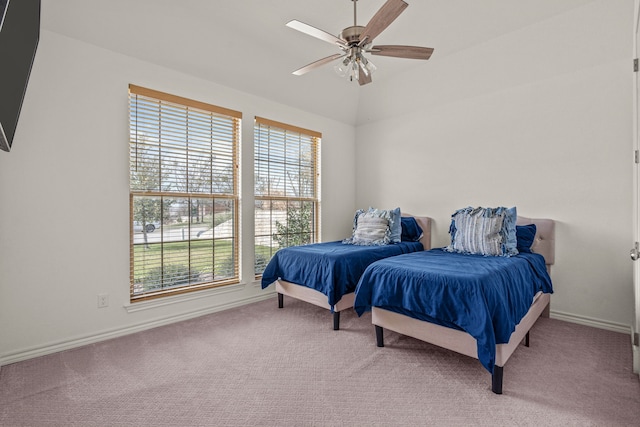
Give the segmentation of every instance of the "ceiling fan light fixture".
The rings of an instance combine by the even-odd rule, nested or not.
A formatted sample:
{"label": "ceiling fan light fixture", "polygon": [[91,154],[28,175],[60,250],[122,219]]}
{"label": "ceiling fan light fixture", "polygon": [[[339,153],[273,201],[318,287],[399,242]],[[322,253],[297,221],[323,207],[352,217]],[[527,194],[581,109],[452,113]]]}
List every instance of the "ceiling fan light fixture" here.
{"label": "ceiling fan light fixture", "polygon": [[350,81],[358,80],[359,78],[359,68],[358,63],[355,59],[351,61],[351,66],[349,76]]}
{"label": "ceiling fan light fixture", "polygon": [[370,76],[373,72],[377,70],[377,67],[360,52],[359,51],[357,58],[357,59],[362,70],[365,75],[366,76]]}
{"label": "ceiling fan light fixture", "polygon": [[363,55],[363,49],[356,47],[350,49],[348,54],[336,65],[334,67],[335,72],[341,77],[348,77],[350,81],[359,80],[360,68],[367,78],[378,68],[374,64]]}
{"label": "ceiling fan light fixture", "polygon": [[345,57],[344,60],[341,61],[336,65],[334,67],[335,72],[341,77],[346,77],[348,76],[351,69],[351,62],[349,57]]}
{"label": "ceiling fan light fixture", "polygon": [[371,61],[367,61],[366,67],[370,74],[374,73],[377,69],[377,68]]}

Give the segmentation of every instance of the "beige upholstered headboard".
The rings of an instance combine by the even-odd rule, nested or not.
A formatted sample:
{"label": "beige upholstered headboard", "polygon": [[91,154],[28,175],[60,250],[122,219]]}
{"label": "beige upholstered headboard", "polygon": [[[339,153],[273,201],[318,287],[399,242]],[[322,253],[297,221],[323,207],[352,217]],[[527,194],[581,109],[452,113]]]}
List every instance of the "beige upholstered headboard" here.
{"label": "beige upholstered headboard", "polygon": [[423,232],[420,242],[423,244],[424,250],[428,250],[431,249],[431,218],[427,217],[423,217],[417,216],[407,213],[402,213],[401,216],[406,217],[414,217],[419,226],[422,228]]}
{"label": "beige upholstered headboard", "polygon": [[541,254],[545,259],[547,266],[554,264],[555,260],[555,222],[550,219],[535,219],[518,216],[517,221],[517,225],[535,224],[537,229],[535,238],[532,247],[532,251],[535,253]]}

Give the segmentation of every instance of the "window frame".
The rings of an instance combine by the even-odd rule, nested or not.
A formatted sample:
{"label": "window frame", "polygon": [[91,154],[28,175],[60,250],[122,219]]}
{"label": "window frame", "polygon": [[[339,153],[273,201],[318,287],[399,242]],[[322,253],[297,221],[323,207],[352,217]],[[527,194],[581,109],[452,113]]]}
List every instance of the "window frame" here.
{"label": "window frame", "polygon": [[[313,203],[312,216],[313,214],[312,236],[311,243],[316,243],[320,241],[320,212],[321,208],[320,185],[321,181],[320,168],[320,158],[322,134],[319,132],[261,117],[255,115],[254,122],[254,220],[256,224],[254,231],[254,268],[255,278],[258,279],[262,276],[262,270],[260,273],[256,272],[258,252],[258,245],[255,240],[260,237],[265,237],[263,234],[257,235],[256,202],[263,201],[291,203],[289,202],[309,203]],[[256,154],[257,146],[256,141],[258,141],[261,126],[268,130],[275,129],[283,133],[285,140],[287,133],[298,134],[310,138],[312,146],[313,184],[313,193],[312,197],[296,197],[277,195],[257,195],[256,176],[259,161]],[[271,253],[271,258],[279,248]]]}
{"label": "window frame", "polygon": [[[129,89],[129,150],[130,174],[129,197],[130,251],[130,303],[177,295],[240,283],[240,248],[242,241],[240,234],[240,154],[242,113],[237,111],[130,84]],[[158,103],[158,127],[162,127],[163,105],[167,111],[171,108],[180,110],[184,109],[185,121],[185,136],[190,135],[195,125],[188,120],[196,118],[209,117],[211,129],[210,140],[211,148],[214,148],[214,123],[216,117],[231,123],[228,128],[231,142],[229,150],[228,144],[219,146],[230,152],[231,192],[217,192],[213,191],[214,161],[215,155],[209,154],[211,160],[203,164],[210,169],[211,186],[208,192],[194,191],[189,185],[189,166],[193,165],[198,153],[207,152],[189,147],[189,136],[179,143],[184,143],[185,169],[184,181],[179,182],[185,186],[183,191],[169,191],[160,189],[148,190],[134,189],[132,178],[132,164],[134,157],[132,150],[137,150],[140,139],[134,129],[133,97],[137,97],[134,105],[138,106],[138,96],[145,102]],[[160,281],[163,287],[165,282],[164,257],[164,245],[179,242],[187,242],[188,254],[188,283],[167,288],[136,293],[135,267],[134,218],[134,201],[135,197],[165,197],[175,199],[185,199],[189,218],[187,227],[188,235],[186,239],[175,241],[169,240],[165,242],[162,229],[159,244],[161,248],[160,263]],[[233,267],[232,277],[215,280],[215,260],[216,238],[213,233],[211,239],[212,263],[212,279],[192,283],[192,252],[194,239],[191,233],[193,201],[207,199],[211,201],[212,225],[214,220],[216,201],[228,200],[232,215],[233,225],[230,239],[232,247]],[[169,154],[161,154],[164,140],[159,139],[157,143],[158,149],[158,169],[162,169],[164,162]],[[163,185],[161,176],[158,185]],[[142,144],[153,146],[146,141]],[[135,118],[139,119],[136,111]]]}

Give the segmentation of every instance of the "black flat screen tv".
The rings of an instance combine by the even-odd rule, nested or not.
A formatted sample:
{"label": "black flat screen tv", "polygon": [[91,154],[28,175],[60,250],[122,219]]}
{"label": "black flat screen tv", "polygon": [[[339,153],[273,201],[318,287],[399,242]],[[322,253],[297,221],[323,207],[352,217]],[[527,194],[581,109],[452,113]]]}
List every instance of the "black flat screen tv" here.
{"label": "black flat screen tv", "polygon": [[13,141],[37,46],[39,41],[41,0],[0,0],[0,150],[10,151]]}

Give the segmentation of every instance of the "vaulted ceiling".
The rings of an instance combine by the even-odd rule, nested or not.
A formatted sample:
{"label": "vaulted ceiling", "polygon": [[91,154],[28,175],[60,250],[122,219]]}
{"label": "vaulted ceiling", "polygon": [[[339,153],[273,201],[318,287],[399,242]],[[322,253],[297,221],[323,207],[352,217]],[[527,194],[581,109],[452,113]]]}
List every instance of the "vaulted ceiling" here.
{"label": "vaulted ceiling", "polygon": [[[336,75],[331,63],[302,76],[293,76],[292,71],[318,59],[339,52],[335,47],[286,27],[285,23],[294,18],[337,35],[344,28],[353,24],[353,5],[351,0],[130,0],[42,0],[42,28],[114,51],[307,111],[354,125],[359,123],[359,102],[364,91],[376,91],[376,82],[402,84],[403,73],[418,67],[430,68],[430,63],[479,45],[487,41],[583,5],[594,0],[545,0],[525,1],[503,0],[406,0],[410,6],[375,40],[376,44],[401,44],[434,47],[435,52],[429,61],[377,57],[373,59],[378,69],[373,76],[373,83],[363,86]],[[358,0],[358,25],[365,25],[386,0]]]}

